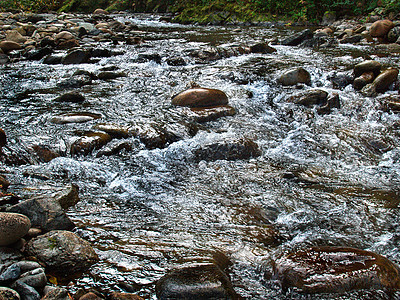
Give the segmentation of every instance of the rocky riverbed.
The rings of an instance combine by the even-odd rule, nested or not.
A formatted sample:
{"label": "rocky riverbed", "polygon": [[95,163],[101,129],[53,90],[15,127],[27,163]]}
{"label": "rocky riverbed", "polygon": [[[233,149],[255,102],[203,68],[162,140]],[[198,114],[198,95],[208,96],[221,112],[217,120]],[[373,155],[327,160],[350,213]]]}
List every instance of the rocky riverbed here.
{"label": "rocky riverbed", "polygon": [[0,14],[0,189],[0,299],[337,299],[386,299],[400,297],[398,235],[400,116],[399,70],[400,54],[400,21],[372,18],[366,22],[325,20],[326,26],[319,28],[300,28],[281,23],[211,26],[179,25],[166,22],[169,16],[113,14],[98,10],[92,14]]}

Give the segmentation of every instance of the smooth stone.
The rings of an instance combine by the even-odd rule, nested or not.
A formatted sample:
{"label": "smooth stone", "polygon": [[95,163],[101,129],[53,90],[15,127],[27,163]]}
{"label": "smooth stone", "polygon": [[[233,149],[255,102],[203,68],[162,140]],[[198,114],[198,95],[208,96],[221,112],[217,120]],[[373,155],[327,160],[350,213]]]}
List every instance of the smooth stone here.
{"label": "smooth stone", "polygon": [[98,125],[94,126],[94,129],[106,132],[108,134],[113,138],[127,138],[131,135],[128,127],[112,124],[96,124]]}
{"label": "smooth stone", "polygon": [[400,289],[400,271],[398,267],[386,258],[373,252],[353,248],[343,247],[316,247],[308,250],[299,251],[279,259],[274,262],[274,277],[281,281],[284,287],[296,287],[302,291],[308,293],[341,293],[358,289],[381,289],[396,290]]}
{"label": "smooth stone", "polygon": [[249,139],[241,138],[243,139],[235,139],[219,141],[214,143],[208,144],[202,146],[194,152],[195,158],[198,161],[203,160],[207,161],[226,160],[231,161],[236,160],[247,159],[260,156],[261,152],[257,143]]}
{"label": "smooth stone", "polygon": [[258,44],[251,45],[250,48],[250,52],[253,53],[270,54],[278,51],[275,48],[271,47],[266,43],[256,43]]}
{"label": "smooth stone", "polygon": [[308,107],[315,105],[324,105],[329,94],[325,91],[317,89],[312,89],[314,90],[310,90],[303,92],[301,92],[290,97],[289,97],[288,101],[297,104],[302,105]]}
{"label": "smooth stone", "polygon": [[8,282],[13,281],[19,278],[21,274],[21,267],[16,263],[15,263],[10,266],[3,272],[0,275],[0,284],[3,282]]}
{"label": "smooth stone", "polygon": [[81,103],[85,101],[85,97],[79,93],[77,92],[68,92],[56,98],[55,101],[62,102],[68,102],[77,103]]}
{"label": "smooth stone", "polygon": [[362,62],[354,66],[354,73],[355,77],[358,77],[365,73],[372,72],[373,72],[375,76],[378,76],[380,73],[381,69],[381,65],[379,62],[372,60],[369,60]]}
{"label": "smooth stone", "polygon": [[84,75],[73,75],[72,77],[65,79],[57,83],[57,87],[59,88],[66,89],[72,89],[79,88],[83,86],[92,84],[92,79],[90,76]]}
{"label": "smooth stone", "polygon": [[82,123],[92,121],[101,118],[101,115],[92,113],[71,113],[67,114],[54,117],[51,120],[52,123],[59,124],[78,123]]}
{"label": "smooth stone", "polygon": [[38,263],[34,261],[20,261],[14,264],[19,267],[21,271],[21,272],[25,272],[40,268],[41,268],[41,265]]}
{"label": "smooth stone", "polygon": [[210,107],[200,108],[187,108],[184,112],[184,113],[188,118],[192,119],[196,122],[202,123],[211,121],[216,120],[222,117],[228,116],[232,116],[236,114],[236,109],[228,105],[223,105],[221,106]]}
{"label": "smooth stone", "polygon": [[400,44],[398,43],[392,43],[388,44],[382,44],[375,46],[376,50],[387,51],[385,52],[394,53],[400,53]]}
{"label": "smooth stone", "polygon": [[99,149],[111,141],[111,136],[106,133],[102,132],[90,132],[77,139],[71,146],[71,150],[70,150],[72,155],[87,155],[95,150]]}
{"label": "smooth stone", "polygon": [[85,50],[77,49],[67,54],[62,60],[62,64],[80,64],[89,62],[90,56],[89,52]]}
{"label": "smooth stone", "polygon": [[61,31],[60,33],[56,34],[55,39],[56,41],[63,40],[70,40],[75,38],[74,35],[67,31]]}
{"label": "smooth stone", "polygon": [[103,300],[105,299],[92,292],[90,292],[80,297],[79,296],[79,300]]}
{"label": "smooth stone", "polygon": [[27,300],[39,300],[41,299],[40,295],[36,289],[18,280],[12,284],[11,287],[18,292],[22,299]]}
{"label": "smooth stone", "polygon": [[96,253],[87,241],[84,240],[72,232],[59,230],[55,231],[52,231],[31,240],[27,246],[27,253],[37,258],[40,262],[44,264],[47,270],[62,274],[70,275],[80,271],[86,271],[92,264],[96,263],[99,259]]}
{"label": "smooth stone", "polygon": [[[57,49],[62,50],[66,50],[79,47],[80,45],[79,41],[75,39],[72,39],[68,40],[59,40],[57,44]],[[81,58],[83,61],[82,63],[87,62],[85,57],[83,56],[75,56],[73,57],[68,57],[66,61],[71,60],[75,62],[70,62],[66,63],[67,64],[72,64],[81,63],[80,61]],[[79,61],[77,62],[76,63],[75,61]]]}
{"label": "smooth stone", "polygon": [[0,44],[0,50],[1,48],[3,52],[6,53],[10,52],[14,50],[18,50],[22,49],[22,46],[18,43],[11,41],[1,41]]}
{"label": "smooth stone", "polygon": [[4,130],[0,128],[0,148],[4,147],[7,143],[7,138]]}
{"label": "smooth stone", "polygon": [[192,88],[182,92],[172,97],[172,104],[177,106],[200,107],[209,107],[221,105],[228,105],[228,98],[224,92],[216,89],[213,89],[197,87],[196,88]]}
{"label": "smooth stone", "polygon": [[[2,65],[6,64],[10,62],[10,59],[6,54],[0,53],[0,65]],[[1,51],[1,47],[0,49]]]}
{"label": "smooth stone", "polygon": [[170,272],[157,281],[156,286],[156,291],[157,299],[161,300],[174,299],[226,299],[226,300],[239,298],[235,292],[227,275],[217,266],[213,264],[194,266],[176,270]]}
{"label": "smooth stone", "polygon": [[21,276],[18,280],[19,282],[24,283],[32,287],[37,288],[43,288],[47,283],[47,278],[43,268],[38,268],[25,273],[21,275]]}
{"label": "smooth stone", "polygon": [[372,83],[367,85],[363,88],[361,92],[366,96],[373,96],[377,93],[382,93],[387,91],[390,85],[394,83],[397,79],[398,78],[399,70],[394,68],[391,68],[384,71],[377,77],[375,79]]}
{"label": "smooth stone", "polygon": [[296,85],[299,83],[304,83],[308,85],[311,83],[311,76],[309,72],[300,66],[299,68],[291,69],[287,71],[284,72],[278,79],[278,83],[279,83],[285,86]]}
{"label": "smooth stone", "polygon": [[375,78],[375,76],[373,72],[367,72],[365,73],[364,73],[360,76],[354,79],[353,86],[356,90],[361,90],[362,88],[368,84],[373,82]]}
{"label": "smooth stone", "polygon": [[3,300],[20,300],[20,295],[15,290],[5,287],[1,287],[0,285],[0,299]]}
{"label": "smooth stone", "polygon": [[27,40],[27,38],[23,36],[16,30],[10,30],[6,32],[6,39],[7,41],[11,41],[16,43],[21,44],[25,43]]}
{"label": "smooth stone", "polygon": [[7,179],[2,176],[0,176],[0,189],[3,190],[7,190],[10,185],[10,183]]}
{"label": "smooth stone", "polygon": [[44,162],[49,162],[54,159],[61,156],[60,155],[60,154],[50,149],[46,146],[38,145],[33,145],[30,147],[35,154],[39,161]]}
{"label": "smooth stone", "polygon": [[37,49],[33,49],[24,54],[25,58],[28,60],[38,61],[49,55],[53,53],[53,50],[49,47],[45,47],[43,48]]}
{"label": "smooth stone", "polygon": [[281,42],[282,45],[289,46],[297,46],[301,44],[304,40],[309,39],[313,37],[313,34],[311,30],[309,29],[305,29],[305,30],[293,35],[286,38],[282,41]]}
{"label": "smooth stone", "polygon": [[385,37],[391,29],[395,26],[393,22],[387,19],[385,20],[379,20],[373,23],[370,28],[370,35],[373,37]]}
{"label": "smooth stone", "polygon": [[363,38],[364,37],[360,34],[356,34],[358,35],[347,36],[349,37],[345,37],[339,41],[341,42],[339,43],[346,44],[352,44],[359,43]]}
{"label": "smooth stone", "polygon": [[0,240],[0,246],[6,246],[14,243],[27,234],[31,226],[31,222],[27,216],[17,213],[0,212],[0,233],[1,231]]}
{"label": "smooth stone", "polygon": [[97,9],[92,13],[95,15],[103,15],[108,14],[108,12],[102,9],[99,8]]}

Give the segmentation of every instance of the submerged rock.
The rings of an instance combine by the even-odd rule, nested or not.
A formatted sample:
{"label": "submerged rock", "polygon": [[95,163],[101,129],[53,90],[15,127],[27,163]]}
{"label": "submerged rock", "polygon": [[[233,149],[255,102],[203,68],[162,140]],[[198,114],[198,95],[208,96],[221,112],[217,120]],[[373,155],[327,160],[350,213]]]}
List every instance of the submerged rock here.
{"label": "submerged rock", "polygon": [[163,300],[172,299],[191,299],[195,300],[206,299],[239,299],[239,296],[236,294],[228,277],[220,268],[212,264],[208,264],[184,268],[172,271],[159,280],[156,285],[156,289],[157,299]]}
{"label": "submerged rock", "polygon": [[81,103],[85,101],[85,97],[79,93],[77,92],[68,92],[56,98],[55,101],[62,102],[68,102],[77,103]]}
{"label": "submerged rock", "polygon": [[186,108],[183,112],[188,118],[200,123],[212,121],[226,116],[232,116],[236,114],[236,109],[228,105],[222,105],[220,106],[200,108]]}
{"label": "submerged rock", "polygon": [[309,72],[300,66],[299,68],[291,69],[287,71],[284,72],[278,79],[278,83],[279,83],[285,86],[296,85],[299,83],[304,83],[308,85],[311,83],[311,76]]}
{"label": "submerged rock", "polygon": [[35,238],[30,241],[27,246],[27,253],[32,256],[36,257],[39,261],[45,265],[47,270],[62,274],[71,275],[77,272],[86,271],[92,264],[96,263],[99,259],[96,253],[87,241],[82,239],[72,232],[59,230],[49,232],[46,234]]}
{"label": "submerged rock", "polygon": [[209,107],[221,105],[228,105],[228,98],[224,92],[216,89],[203,88],[199,87],[194,87],[196,88],[191,88],[176,95],[172,97],[172,104],[177,106],[200,107]]}
{"label": "submerged rock", "polygon": [[243,138],[244,139],[240,139],[226,140],[210,144],[204,145],[198,149],[194,152],[196,160],[214,161],[219,160],[232,160],[247,159],[261,155],[261,151],[256,143],[252,140]]}
{"label": "submerged rock", "polygon": [[0,128],[0,151],[2,147],[4,147],[7,143],[7,138],[4,130]]}
{"label": "submerged rock", "polygon": [[99,149],[111,141],[111,136],[106,133],[102,132],[89,132],[84,135],[76,140],[71,146],[71,153],[72,155],[76,154],[87,155],[93,151]]}
{"label": "submerged rock", "polygon": [[366,96],[373,96],[377,93],[382,93],[387,91],[391,84],[392,84],[397,80],[399,72],[399,70],[394,68],[390,68],[383,72],[377,77],[375,79],[372,83],[367,85],[362,89],[362,93]]}
{"label": "submerged rock", "polygon": [[25,215],[17,213],[0,212],[0,246],[6,246],[14,243],[27,234],[31,226],[31,223],[28,217]]}
{"label": "submerged rock", "polygon": [[90,53],[88,51],[80,49],[77,49],[67,54],[62,60],[62,64],[78,64],[85,63],[89,62],[90,57]]}
{"label": "submerged rock", "polygon": [[75,123],[82,123],[87,122],[101,118],[101,115],[93,113],[68,113],[70,114],[66,114],[54,117],[51,120],[52,123],[60,124]]}
{"label": "submerged rock", "polygon": [[319,247],[296,252],[275,261],[274,266],[274,276],[281,281],[284,287],[296,287],[307,293],[340,293],[358,289],[383,289],[396,290],[400,289],[400,269],[394,264],[386,258],[373,252],[353,248],[341,247]]}

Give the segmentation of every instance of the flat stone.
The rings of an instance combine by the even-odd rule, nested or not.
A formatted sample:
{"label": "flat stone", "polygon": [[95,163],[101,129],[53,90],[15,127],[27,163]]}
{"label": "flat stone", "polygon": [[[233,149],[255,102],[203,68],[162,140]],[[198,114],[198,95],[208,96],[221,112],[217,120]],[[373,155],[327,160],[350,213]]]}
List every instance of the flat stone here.
{"label": "flat stone", "polygon": [[54,117],[51,120],[52,123],[60,124],[75,123],[82,123],[92,121],[101,118],[101,115],[92,113],[68,113],[70,114],[66,114]]}

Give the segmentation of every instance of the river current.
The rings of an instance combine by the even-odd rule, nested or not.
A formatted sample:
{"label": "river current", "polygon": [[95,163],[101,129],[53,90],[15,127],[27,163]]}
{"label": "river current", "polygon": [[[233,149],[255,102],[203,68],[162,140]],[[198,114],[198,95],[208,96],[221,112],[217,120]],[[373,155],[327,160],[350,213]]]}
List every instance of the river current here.
{"label": "river current", "polygon": [[[7,131],[9,146],[26,149],[35,144],[46,145],[65,154],[49,162],[15,167],[0,166],[12,183],[11,191],[21,194],[73,182],[78,185],[81,200],[67,215],[78,225],[74,231],[92,243],[101,261],[74,283],[75,287],[97,287],[106,291],[120,289],[124,282],[136,287],[138,294],[148,299],[155,299],[154,282],[174,268],[215,260],[230,260],[229,274],[236,291],[246,299],[388,299],[384,291],[354,292],[341,295],[302,295],[290,290],[284,292],[272,277],[271,261],[291,251],[321,245],[356,247],[376,252],[400,264],[400,211],[400,115],[381,110],[377,97],[365,97],[350,85],[338,90],[329,78],[336,74],[351,71],[354,65],[367,59],[377,60],[385,67],[399,67],[400,56],[376,55],[371,45],[339,45],[326,50],[275,45],[277,52],[270,54],[246,54],[200,63],[189,55],[191,51],[216,46],[248,45],[290,35],[297,29],[283,26],[201,26],[172,24],[161,21],[159,16],[139,15],[118,15],[118,21],[138,24],[138,34],[146,41],[140,45],[104,43],[106,47],[121,54],[89,64],[48,66],[41,63],[23,61],[0,67],[0,127]],[[174,126],[181,118],[178,108],[171,106],[171,97],[187,88],[192,81],[204,87],[220,89],[228,95],[230,105],[237,110],[237,114],[203,124],[196,135],[173,143],[162,149],[148,149],[136,138],[127,138],[133,149],[109,156],[96,156],[97,152],[86,156],[70,156],[68,149],[77,132],[91,129],[97,124],[103,123],[127,126],[152,123]],[[318,88],[339,94],[341,107],[321,116],[314,110],[285,101],[297,88],[279,86],[275,80],[285,69],[300,66],[311,72],[312,85],[303,89]],[[261,157],[232,161],[199,161],[195,159],[195,149],[212,142],[243,137],[255,140],[262,151]],[[57,103],[53,101],[58,94],[57,83],[70,76],[78,69],[96,73],[102,68],[116,66],[128,76],[106,81],[98,81],[78,89],[87,98],[83,104]],[[54,116],[71,112],[87,112],[101,114],[100,119],[78,124],[55,124],[50,121]],[[161,63],[136,59],[143,53],[161,55]],[[185,66],[170,66],[165,60],[179,56],[187,62]],[[29,89],[34,91],[22,99],[18,95]],[[386,95],[399,92],[389,91]]]}

